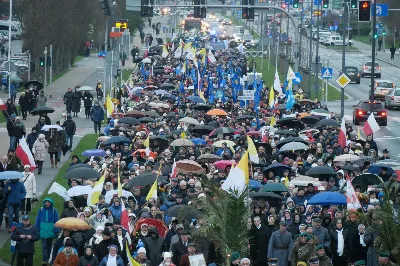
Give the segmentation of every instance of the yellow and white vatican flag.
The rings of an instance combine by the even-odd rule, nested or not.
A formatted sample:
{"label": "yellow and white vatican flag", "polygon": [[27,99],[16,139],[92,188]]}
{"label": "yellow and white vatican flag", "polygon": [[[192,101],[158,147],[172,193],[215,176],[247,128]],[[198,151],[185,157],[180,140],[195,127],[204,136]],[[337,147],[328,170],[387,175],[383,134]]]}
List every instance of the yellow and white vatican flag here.
{"label": "yellow and white vatican flag", "polygon": [[233,191],[235,190],[240,192],[246,189],[247,184],[248,186],[249,180],[249,165],[248,167],[249,161],[249,153],[247,150],[235,168],[230,171],[228,176],[224,183],[222,185],[222,189],[229,192],[229,191]]}
{"label": "yellow and white vatican flag", "polygon": [[248,147],[249,157],[250,160],[255,163],[259,163],[259,159],[257,151],[253,141],[252,140],[250,136],[247,136]]}

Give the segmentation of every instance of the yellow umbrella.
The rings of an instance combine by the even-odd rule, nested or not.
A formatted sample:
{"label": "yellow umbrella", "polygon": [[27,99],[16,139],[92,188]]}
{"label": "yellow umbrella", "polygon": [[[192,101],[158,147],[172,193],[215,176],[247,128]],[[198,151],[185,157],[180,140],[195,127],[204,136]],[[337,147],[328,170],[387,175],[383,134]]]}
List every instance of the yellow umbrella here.
{"label": "yellow umbrella", "polygon": [[220,140],[218,141],[213,143],[212,145],[216,147],[222,147],[223,142],[224,143],[226,144],[228,148],[233,147],[236,145],[233,141],[227,140]]}
{"label": "yellow umbrella", "polygon": [[67,218],[63,218],[56,222],[54,226],[56,228],[68,229],[73,230],[86,230],[91,228],[91,226],[87,224],[84,220],[77,218],[73,217],[69,217]]}

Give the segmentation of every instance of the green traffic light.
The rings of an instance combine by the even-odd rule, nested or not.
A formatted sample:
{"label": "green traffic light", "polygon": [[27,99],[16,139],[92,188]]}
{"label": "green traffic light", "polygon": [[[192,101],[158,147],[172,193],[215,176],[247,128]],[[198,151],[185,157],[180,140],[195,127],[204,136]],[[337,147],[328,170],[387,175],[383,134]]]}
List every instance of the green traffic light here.
{"label": "green traffic light", "polygon": [[295,8],[298,8],[298,5],[296,4],[295,3],[293,7]]}
{"label": "green traffic light", "polygon": [[352,5],[351,8],[355,9],[356,7],[356,5]]}
{"label": "green traffic light", "polygon": [[329,5],[325,4],[324,3],[323,8],[328,8],[328,6]]}
{"label": "green traffic light", "polygon": [[376,35],[375,33],[374,38],[377,39],[378,37],[377,33]]}

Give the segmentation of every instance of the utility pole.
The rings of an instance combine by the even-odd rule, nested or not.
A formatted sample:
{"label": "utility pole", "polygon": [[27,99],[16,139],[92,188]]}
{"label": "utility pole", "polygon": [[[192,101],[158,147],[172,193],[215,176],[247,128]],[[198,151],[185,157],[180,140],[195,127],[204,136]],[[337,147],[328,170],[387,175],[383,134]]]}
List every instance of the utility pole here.
{"label": "utility pole", "polygon": [[45,56],[44,61],[45,59],[44,66],[44,89],[46,96],[47,94],[47,56],[48,52],[47,47],[46,45],[44,52],[44,58]]}
{"label": "utility pole", "polygon": [[301,68],[302,60],[301,62],[302,56],[302,35],[303,37],[302,29],[304,14],[304,1],[301,1],[301,7],[300,20],[299,31],[300,35],[299,46],[299,50],[297,51],[298,55],[298,59],[299,65]]}
{"label": "utility pole", "polygon": [[[375,35],[377,31],[376,26],[376,3],[378,1],[375,1],[375,2],[372,6],[372,25],[373,23],[372,30],[372,57],[371,76],[370,95],[370,101],[373,102],[374,100],[374,95],[375,79],[375,75],[374,77],[375,71],[375,66],[376,52],[375,54],[376,46]],[[371,113],[373,110],[373,105],[370,105],[371,109]]]}
{"label": "utility pole", "polygon": [[50,82],[49,86],[50,84],[50,89],[49,98],[52,98],[52,74],[53,58],[52,59],[53,52],[53,48],[51,44],[50,47]]}
{"label": "utility pole", "polygon": [[9,64],[8,71],[8,84],[9,98],[11,98],[11,49],[12,31],[12,12],[13,0],[10,0],[9,3],[10,4],[9,9],[10,9],[9,14],[9,30],[8,35],[9,39],[8,44],[8,66]]}
{"label": "utility pole", "polygon": [[313,2],[311,2],[310,5],[311,6],[310,10],[311,14],[310,20],[310,24],[309,33],[310,31],[309,38],[309,71],[310,71],[309,75],[308,92],[308,96],[311,97],[312,83],[312,53],[313,43],[312,39],[313,29],[313,22],[312,24],[313,16]]}
{"label": "utility pole", "polygon": [[[104,69],[103,86],[103,101],[105,102],[106,97],[107,79],[107,71],[108,67],[107,66],[107,55],[104,59]],[[106,15],[105,20],[105,33],[104,48],[104,52],[107,52],[108,50],[108,18]]]}
{"label": "utility pole", "polygon": [[322,14],[322,2],[320,6],[318,2],[317,24],[316,49],[315,62],[316,66],[315,67],[316,72],[315,75],[315,98],[318,99],[319,85],[319,60],[319,39],[320,21],[320,17]]}
{"label": "utility pole", "polygon": [[[343,31],[342,36],[343,40],[342,47],[342,72],[344,72],[346,64],[346,56],[345,58],[346,52],[346,43],[345,39],[346,33],[346,25],[347,17],[351,17],[350,16],[349,11],[349,5],[350,3],[346,1],[344,4],[344,16],[348,16],[346,17],[343,17]],[[341,88],[341,118],[345,117],[344,116],[344,88]]]}
{"label": "utility pole", "polygon": [[[286,33],[287,35],[286,52],[286,60],[287,64],[286,68],[288,71],[289,67],[289,22],[290,18],[288,16],[287,25]],[[290,9],[290,5],[288,0],[288,6],[287,4],[288,10],[287,9],[288,13]]]}
{"label": "utility pole", "polygon": [[32,80],[31,79],[31,55],[29,51],[28,56],[28,81]]}

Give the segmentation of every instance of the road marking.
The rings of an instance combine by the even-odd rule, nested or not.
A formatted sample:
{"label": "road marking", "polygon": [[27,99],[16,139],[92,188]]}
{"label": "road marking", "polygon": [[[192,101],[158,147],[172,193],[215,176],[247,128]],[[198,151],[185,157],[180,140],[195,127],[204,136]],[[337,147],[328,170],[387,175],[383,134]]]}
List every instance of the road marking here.
{"label": "road marking", "polygon": [[392,129],[386,126],[386,130],[387,129],[391,131]]}

